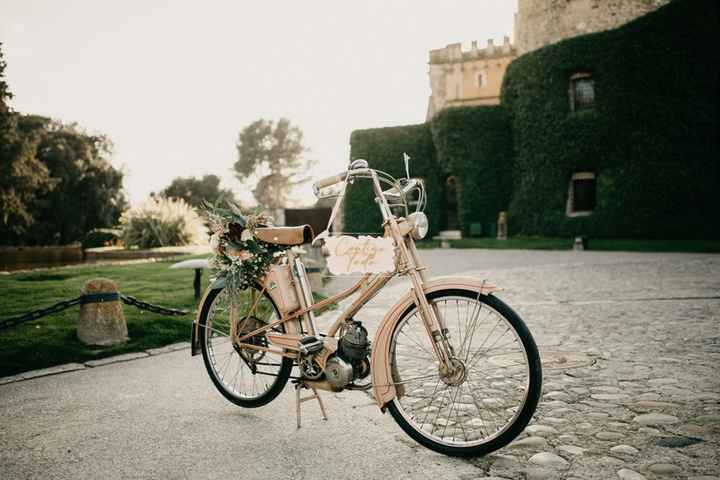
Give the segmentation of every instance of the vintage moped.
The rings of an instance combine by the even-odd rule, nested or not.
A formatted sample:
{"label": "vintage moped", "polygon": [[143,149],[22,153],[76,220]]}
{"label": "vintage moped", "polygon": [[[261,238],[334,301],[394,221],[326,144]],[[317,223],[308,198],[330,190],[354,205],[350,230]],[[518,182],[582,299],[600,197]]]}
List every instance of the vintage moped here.
{"label": "vintage moped", "polygon": [[[408,178],[396,179],[384,172],[370,168],[365,160],[355,160],[346,171],[318,182],[313,186],[316,196],[334,189],[337,199],[330,218],[332,224],[348,189],[356,182],[370,180],[382,220],[383,236],[359,238],[322,232],[314,241],[329,251],[328,263],[342,273],[354,271],[363,274],[353,286],[315,303],[303,259],[291,248],[314,240],[310,226],[286,227],[258,226],[253,233],[265,243],[285,248],[258,283],[240,292],[229,289],[222,279],[212,283],[203,296],[192,331],[192,356],[201,353],[212,383],[228,400],[241,407],[252,408],[266,405],[278,396],[291,378],[295,384],[299,428],[301,401],[317,398],[325,418],[325,408],[317,391],[368,390],[383,412],[387,411],[409,436],[431,450],[454,456],[480,456],[506,446],[524,430],[535,411],[541,393],[542,375],[538,349],[523,320],[494,294],[498,289],[481,279],[461,277],[429,278],[414,243],[428,234],[428,220],[423,211],[426,201],[423,180]],[[372,342],[363,323],[355,318],[362,307],[396,276],[406,276],[411,288],[391,307],[377,327]],[[325,334],[316,329],[316,313],[359,292],[358,297],[341,313]],[[300,397],[304,389],[313,391],[310,397]]]}

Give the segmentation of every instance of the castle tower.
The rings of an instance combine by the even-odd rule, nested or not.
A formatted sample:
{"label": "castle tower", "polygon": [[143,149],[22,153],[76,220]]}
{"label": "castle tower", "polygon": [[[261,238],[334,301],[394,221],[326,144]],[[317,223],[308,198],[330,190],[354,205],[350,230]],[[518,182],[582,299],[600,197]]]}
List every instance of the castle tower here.
{"label": "castle tower", "polygon": [[500,98],[500,90],[507,65],[516,57],[516,50],[510,42],[509,37],[505,37],[502,45],[495,45],[493,39],[488,40],[486,48],[478,48],[477,42],[473,40],[470,51],[463,51],[460,43],[451,44],[444,48],[431,50],[429,54],[429,74],[431,90],[426,120],[430,119],[444,108],[456,106],[489,105],[499,104]]}
{"label": "castle tower", "polygon": [[671,0],[518,0],[518,11],[515,16],[514,39],[519,55],[564,39],[584,34],[612,29],[650,12],[669,2]]}

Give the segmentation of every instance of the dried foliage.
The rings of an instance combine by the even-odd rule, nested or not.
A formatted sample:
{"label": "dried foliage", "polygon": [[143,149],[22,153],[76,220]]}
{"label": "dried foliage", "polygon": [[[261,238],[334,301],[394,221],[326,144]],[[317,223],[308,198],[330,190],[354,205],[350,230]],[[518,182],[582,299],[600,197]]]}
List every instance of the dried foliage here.
{"label": "dried foliage", "polygon": [[168,246],[179,246],[197,243],[200,239],[203,231],[203,225],[197,213],[186,203],[182,200],[161,198],[152,198],[138,207],[124,212],[120,220],[123,240],[126,248],[138,247],[143,249]]}

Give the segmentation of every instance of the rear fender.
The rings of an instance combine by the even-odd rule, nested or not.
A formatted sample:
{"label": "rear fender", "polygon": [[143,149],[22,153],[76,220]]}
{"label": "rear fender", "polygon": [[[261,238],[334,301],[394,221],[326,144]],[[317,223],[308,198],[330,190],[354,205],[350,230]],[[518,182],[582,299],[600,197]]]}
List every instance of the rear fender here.
{"label": "rear fender", "polygon": [[[396,396],[397,392],[393,383],[390,362],[390,353],[391,337],[404,312],[415,304],[413,292],[408,292],[388,312],[377,330],[373,345],[371,357],[371,370],[373,390],[373,395],[379,407],[384,411],[386,404]],[[424,290],[426,295],[440,290],[453,289],[467,290],[485,295],[495,292],[498,288],[480,279],[464,277],[442,277],[426,282]]]}

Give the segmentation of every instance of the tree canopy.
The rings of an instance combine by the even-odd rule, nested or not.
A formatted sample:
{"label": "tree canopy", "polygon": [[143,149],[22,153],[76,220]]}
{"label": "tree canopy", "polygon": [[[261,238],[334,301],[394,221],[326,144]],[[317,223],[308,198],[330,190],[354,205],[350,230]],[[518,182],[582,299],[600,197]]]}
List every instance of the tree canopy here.
{"label": "tree canopy", "polygon": [[89,134],[74,124],[66,124],[38,115],[22,115],[11,110],[7,102],[12,96],[4,79],[6,65],[0,47],[0,213],[0,245],[42,245],[65,244],[81,240],[92,229],[115,226],[127,203],[122,189],[123,173],[112,166],[109,160],[112,153],[112,144],[106,136]]}
{"label": "tree canopy", "polygon": [[191,177],[184,178],[180,177],[174,179],[169,186],[160,192],[160,197],[169,198],[182,199],[188,204],[193,207],[199,207],[203,200],[214,202],[219,198],[226,200],[234,201],[234,196],[232,191],[228,189],[221,189],[220,186],[221,179],[215,175],[205,175],[201,178]]}
{"label": "tree canopy", "polygon": [[113,167],[109,160],[112,153],[112,143],[105,135],[89,134],[74,124],[67,125],[42,116],[29,115],[18,117],[18,127],[24,137],[37,138],[36,157],[48,170],[51,180],[56,183],[53,189],[35,196],[32,213],[36,219],[40,219],[24,237],[25,242],[39,244],[65,244],[81,240],[86,233],[94,229],[115,226],[121,214],[128,206],[123,190],[123,173]]}
{"label": "tree canopy", "polygon": [[234,165],[234,170],[237,178],[246,185],[254,184],[253,194],[260,205],[272,209],[282,208],[286,205],[288,195],[294,186],[308,181],[304,175],[312,163],[305,155],[308,151],[303,142],[303,133],[297,126],[293,126],[288,119],[282,118],[276,122],[272,120],[260,119],[252,123],[240,131],[237,143],[238,158]]}
{"label": "tree canopy", "polygon": [[35,157],[38,139],[32,136],[22,136],[18,129],[18,115],[11,110],[7,102],[13,97],[4,78],[5,64],[0,43],[0,213],[0,245],[14,243],[25,234],[34,221],[32,209],[35,196],[46,192],[52,188],[54,184],[45,165]]}

